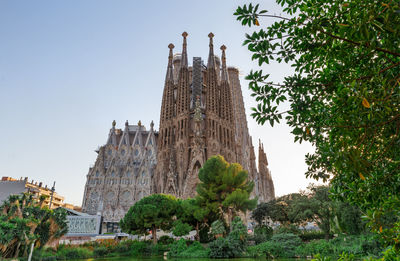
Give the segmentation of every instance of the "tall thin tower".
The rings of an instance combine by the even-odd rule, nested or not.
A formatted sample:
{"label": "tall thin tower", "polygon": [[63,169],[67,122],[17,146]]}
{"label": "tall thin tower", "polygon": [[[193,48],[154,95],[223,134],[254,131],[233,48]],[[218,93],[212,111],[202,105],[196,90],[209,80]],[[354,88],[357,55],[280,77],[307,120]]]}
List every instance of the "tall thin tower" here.
{"label": "tall thin tower", "polygon": [[229,162],[239,162],[249,173],[249,177],[256,182],[256,189],[254,194],[260,198],[273,198],[275,195],[266,195],[271,189],[264,190],[264,185],[257,184],[261,179],[263,184],[269,182],[268,188],[273,188],[272,179],[266,181],[270,174],[267,165],[263,163],[262,172],[268,170],[268,174],[259,173],[256,168],[254,150],[248,130],[238,73],[238,69],[226,66],[226,45],[221,45],[221,61],[214,53],[213,33],[209,33],[209,53],[206,67],[200,57],[194,57],[192,66],[188,66],[187,43],[188,34],[184,31],[183,36],[182,54],[174,56],[173,52],[174,44],[169,44],[169,55],[160,116],[160,127],[158,139],[157,165],[155,173],[153,192],[172,194],[176,196],[185,198],[194,196],[198,179],[198,171],[209,157],[220,154]]}

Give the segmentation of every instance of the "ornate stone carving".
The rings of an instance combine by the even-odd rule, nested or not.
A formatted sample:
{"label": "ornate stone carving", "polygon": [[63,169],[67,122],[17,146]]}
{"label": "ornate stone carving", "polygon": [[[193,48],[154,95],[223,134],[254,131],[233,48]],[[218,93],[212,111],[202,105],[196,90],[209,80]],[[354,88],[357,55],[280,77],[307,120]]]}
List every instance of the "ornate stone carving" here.
{"label": "ornate stone carving", "polygon": [[[221,59],[214,55],[213,34],[209,33],[209,54],[206,67],[200,57],[193,57],[193,67],[188,67],[187,56],[187,33],[183,33],[182,55],[173,55],[174,44],[169,45],[168,63],[161,108],[159,132],[155,132],[153,121],[148,132],[139,120],[138,125],[130,125],[126,122],[123,130],[117,128],[114,120],[106,144],[97,150],[98,154],[94,167],[89,169],[83,203],[83,210],[90,214],[101,213],[107,222],[117,222],[132,205],[143,197],[155,193],[166,193],[185,198],[194,196],[198,182],[198,171],[209,157],[219,154],[225,155],[227,161],[240,163],[249,173],[249,178],[256,182],[252,196],[258,196],[260,201],[266,201],[274,198],[274,187],[263,146],[259,151],[258,172],[252,139],[249,134],[240,83],[238,69],[226,65],[225,45],[221,47],[222,52]],[[91,197],[95,192],[99,193],[97,197]]]}

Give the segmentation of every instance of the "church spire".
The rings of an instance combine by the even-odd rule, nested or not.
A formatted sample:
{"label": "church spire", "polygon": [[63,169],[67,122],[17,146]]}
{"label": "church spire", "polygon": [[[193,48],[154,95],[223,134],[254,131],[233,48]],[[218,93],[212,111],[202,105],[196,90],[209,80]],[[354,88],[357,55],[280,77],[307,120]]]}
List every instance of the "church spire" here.
{"label": "church spire", "polygon": [[214,35],[211,31],[211,33],[209,33],[208,37],[210,38],[209,49],[209,54],[207,66],[209,68],[215,68],[215,59],[213,47],[213,39]]}
{"label": "church spire", "polygon": [[221,81],[224,81],[229,82],[229,80],[226,64],[226,58],[225,54],[226,46],[224,45],[222,45],[220,49],[222,50],[222,57],[221,55],[222,63],[222,70]]}
{"label": "church spire", "polygon": [[182,55],[181,58],[181,68],[186,68],[188,67],[188,63],[187,48],[187,43],[186,39],[188,35],[188,34],[186,31],[182,33],[183,39]]}
{"label": "church spire", "polygon": [[168,62],[167,72],[166,77],[166,81],[173,81],[173,69],[172,65],[173,55],[173,50],[174,46],[171,42],[168,46],[169,50],[170,49],[169,53]]}

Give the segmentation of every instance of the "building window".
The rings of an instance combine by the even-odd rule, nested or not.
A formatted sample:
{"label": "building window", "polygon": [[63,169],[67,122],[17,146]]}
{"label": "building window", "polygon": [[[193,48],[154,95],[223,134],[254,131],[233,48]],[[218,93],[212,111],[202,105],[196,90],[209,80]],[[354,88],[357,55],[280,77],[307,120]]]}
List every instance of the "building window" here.
{"label": "building window", "polygon": [[106,229],[108,233],[117,233],[122,231],[120,229],[118,223],[114,222],[107,222],[106,225]]}

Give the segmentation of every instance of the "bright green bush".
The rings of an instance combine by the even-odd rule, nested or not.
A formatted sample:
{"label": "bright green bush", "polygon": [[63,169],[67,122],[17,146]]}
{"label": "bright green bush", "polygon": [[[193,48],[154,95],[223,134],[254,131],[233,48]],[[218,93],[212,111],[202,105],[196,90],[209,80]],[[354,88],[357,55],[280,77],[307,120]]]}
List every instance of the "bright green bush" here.
{"label": "bright green bush", "polygon": [[362,255],[364,254],[362,248],[362,243],[366,240],[364,236],[341,235],[329,241],[332,245],[334,250],[334,256],[338,256],[344,252],[345,253],[357,255]]}
{"label": "bright green bush", "polygon": [[286,256],[284,247],[280,244],[272,241],[268,241],[258,245],[249,247],[247,250],[249,256],[254,257],[264,257],[268,258],[287,257],[292,257],[292,255],[287,255]]}
{"label": "bright green bush", "polygon": [[118,243],[112,250],[112,251],[120,254],[121,255],[126,255],[130,250],[132,242],[131,240],[125,240]]}
{"label": "bright green bush", "polygon": [[184,240],[183,238],[179,240],[174,242],[175,243],[171,244],[170,249],[168,253],[168,256],[171,257],[178,257],[180,253],[184,252],[188,247],[186,243],[185,238]]}
{"label": "bright green bush", "polygon": [[400,261],[400,258],[399,251],[396,252],[393,247],[390,247],[383,251],[383,257],[379,260],[386,261]]}
{"label": "bright green bush", "polygon": [[308,243],[300,245],[296,250],[296,255],[304,257],[309,256],[317,256],[317,253],[324,257],[331,256],[329,257],[340,258],[340,256],[352,256],[350,255],[359,256],[379,256],[383,249],[376,236],[372,235],[361,235],[357,236],[349,235],[342,235],[338,237],[328,241],[324,240],[313,240]]}
{"label": "bright green bush", "polygon": [[279,258],[277,257],[285,258],[296,257],[296,248],[302,244],[301,240],[298,236],[291,233],[287,233],[285,234],[276,234],[272,236],[271,240],[260,244],[255,246],[248,247],[247,252],[250,257],[255,257]]}
{"label": "bright green bush", "polygon": [[169,250],[169,246],[168,245],[160,244],[156,243],[158,244],[151,244],[148,246],[149,248],[148,254],[152,256],[160,256],[162,255]]}
{"label": "bright green bush", "polygon": [[307,243],[304,243],[298,246],[296,250],[296,255],[301,257],[314,256],[317,254],[320,254],[324,256],[331,256],[335,254],[335,250],[333,244],[328,241],[324,240],[314,240]]}
{"label": "bright green bush", "polygon": [[177,247],[173,249],[173,251],[168,252],[168,256],[170,257],[187,258],[204,258],[209,257],[209,249],[204,248],[198,241],[194,241],[191,245],[187,246],[187,242],[184,242],[181,238],[181,242],[177,244],[176,243]]}
{"label": "bright green bush", "polygon": [[102,257],[106,256],[109,252],[107,248],[104,246],[98,246],[100,247],[96,247],[93,249],[93,253],[95,257]]}
{"label": "bright green bush", "polygon": [[80,247],[67,247],[63,248],[57,252],[57,259],[61,260],[80,259],[89,258],[93,256],[93,252],[90,250],[86,248]]}
{"label": "bright green bush", "polygon": [[265,242],[271,238],[273,234],[273,229],[270,227],[266,225],[261,225],[263,226],[256,226],[254,229],[254,236],[249,240],[254,240],[256,244],[259,244]]}
{"label": "bright green bush", "polygon": [[[51,248],[42,248],[40,249],[36,249],[33,251],[32,260],[35,261],[53,261],[57,260],[56,253],[57,252],[53,249]],[[21,260],[25,260],[22,258],[18,259]]]}
{"label": "bright green bush", "polygon": [[209,244],[210,250],[210,257],[215,258],[225,258],[240,257],[244,254],[247,242],[248,235],[246,225],[245,227],[243,223],[239,217],[235,217],[231,225],[232,227],[231,231],[226,238],[219,238]]}
{"label": "bright green bush", "polygon": [[324,232],[320,231],[305,231],[297,235],[303,240],[301,241],[309,241],[314,240],[325,239],[325,235]]}
{"label": "bright green bush", "polygon": [[211,225],[211,233],[215,238],[218,235],[224,235],[226,233],[225,224],[220,220],[215,220]]}
{"label": "bright green bush", "polygon": [[220,237],[213,241],[209,244],[210,252],[210,254],[209,254],[211,258],[231,258],[235,257],[236,253],[236,251],[232,245],[231,247],[229,240],[226,238]]}
{"label": "bright green bush", "polygon": [[144,241],[132,241],[131,245],[130,246],[130,256],[135,256],[133,257],[140,256],[147,254],[148,250],[148,247],[149,243],[147,243]]}
{"label": "bright green bush", "polygon": [[363,254],[368,256],[371,255],[375,256],[379,256],[380,254],[383,250],[383,246],[380,241],[377,235],[372,235],[368,236],[363,236],[364,240],[362,240],[361,245],[362,252]]}

